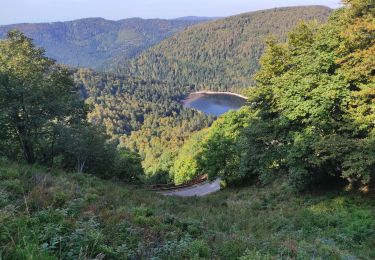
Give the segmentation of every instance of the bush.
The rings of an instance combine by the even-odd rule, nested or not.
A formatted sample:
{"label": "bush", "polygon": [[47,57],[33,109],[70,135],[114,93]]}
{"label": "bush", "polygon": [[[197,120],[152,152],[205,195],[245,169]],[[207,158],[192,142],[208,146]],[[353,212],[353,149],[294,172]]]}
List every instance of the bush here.
{"label": "bush", "polygon": [[198,159],[198,168],[211,177],[220,176],[229,182],[258,179],[266,183],[278,177],[287,178],[292,185],[300,190],[305,190],[329,183],[333,188],[341,184],[340,178],[352,184],[370,185],[374,176],[375,163],[374,114],[375,116],[373,62],[368,58],[374,54],[373,31],[369,25],[374,18],[373,5],[370,1],[347,0],[345,8],[336,11],[327,24],[321,25],[315,22],[302,23],[291,32],[286,43],[278,43],[273,38],[267,41],[268,46],[260,61],[261,67],[255,77],[256,84],[248,94],[248,112],[245,107],[239,111],[225,114],[216,121],[211,128]]}
{"label": "bush", "polygon": [[141,157],[136,153],[132,152],[124,148],[122,148],[117,151],[114,161],[113,168],[112,172],[113,176],[123,181],[130,183],[139,181],[140,176],[144,174],[141,162]]}
{"label": "bush", "polygon": [[202,173],[202,169],[200,169],[197,161],[197,157],[199,156],[202,151],[202,146],[208,133],[208,128],[200,131],[191,137],[184,145],[180,150],[176,159],[175,160],[172,170],[173,179],[175,184],[181,184],[189,181],[193,179]]}
{"label": "bush", "polygon": [[191,242],[190,247],[190,254],[191,258],[209,258],[211,253],[211,249],[210,248],[204,240],[195,240]]}
{"label": "bush", "polygon": [[219,249],[219,254],[222,259],[236,259],[244,254],[246,250],[247,249],[245,244],[242,240],[234,239],[230,239],[222,244],[222,245]]}
{"label": "bush", "polygon": [[268,254],[264,254],[256,250],[246,250],[245,254],[243,256],[239,257],[239,260],[269,260],[274,259]]}

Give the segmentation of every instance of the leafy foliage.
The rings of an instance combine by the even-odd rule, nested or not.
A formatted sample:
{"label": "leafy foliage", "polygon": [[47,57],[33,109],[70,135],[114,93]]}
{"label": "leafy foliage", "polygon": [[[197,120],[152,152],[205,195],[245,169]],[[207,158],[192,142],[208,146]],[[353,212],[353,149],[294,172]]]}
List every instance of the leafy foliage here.
{"label": "leafy foliage", "polygon": [[[31,40],[18,31],[9,32],[7,40],[0,42],[0,118],[3,129],[7,136],[18,143],[23,152],[25,158],[28,163],[35,163],[36,160],[35,149],[39,148],[41,149],[45,148],[39,141],[48,139],[53,143],[57,128],[62,124],[68,124],[65,119],[72,116],[79,111],[75,111],[75,105],[78,95],[74,96],[74,85],[66,70],[60,68],[51,60],[44,56],[44,51],[35,47]],[[47,147],[45,153],[51,153],[52,147]]]}
{"label": "leafy foliage", "polygon": [[174,162],[171,172],[175,184],[181,184],[185,182],[189,181],[202,174],[201,170],[198,164],[197,159],[202,152],[202,144],[206,141],[206,137],[208,133],[208,129],[206,128],[194,134],[182,147],[179,151],[177,156]]}
{"label": "leafy foliage", "polygon": [[[256,151],[272,159],[258,167],[250,166],[244,171],[263,173],[274,164],[274,172],[285,173],[298,187],[324,181],[330,176],[342,177],[351,182],[360,182],[367,185],[375,170],[374,151],[374,97],[373,93],[374,87],[373,65],[368,67],[368,59],[356,60],[356,55],[372,49],[375,42],[365,34],[374,36],[374,31],[364,29],[364,40],[356,51],[347,41],[348,30],[352,30],[353,25],[366,24],[367,19],[374,16],[371,4],[364,2],[360,4],[350,1],[346,7],[333,15],[327,25],[302,24],[292,32],[286,45],[271,43],[267,53],[262,60],[263,67],[257,75],[258,85],[252,102],[255,109],[259,109],[260,115],[259,120],[263,123],[265,133],[271,128],[278,136],[266,136],[251,129],[247,134],[247,147],[258,147]],[[363,71],[358,79],[353,78],[356,74],[352,68],[362,66]],[[275,59],[284,60],[283,64],[275,63]],[[276,52],[280,48],[284,50],[281,55]],[[356,9],[367,10],[368,12],[357,12]],[[248,151],[249,157],[254,151]],[[367,94],[362,95],[364,89]]]}
{"label": "leafy foliage", "polygon": [[[221,176],[230,181],[257,178],[264,182],[272,181],[277,177],[287,178],[293,185],[300,189],[320,184],[338,185],[341,178],[353,184],[368,185],[374,181],[375,168],[374,125],[375,95],[374,90],[374,69],[373,50],[375,35],[371,21],[374,21],[374,7],[370,2],[348,1],[346,6],[334,13],[327,24],[321,25],[314,22],[301,24],[290,33],[286,43],[278,43],[273,39],[268,39],[268,47],[261,59],[261,70],[255,75],[256,87],[248,91],[251,115],[242,131],[229,144],[227,137],[238,132],[234,129],[229,129],[220,135],[222,127],[211,129],[212,136],[217,136],[202,146],[207,148],[207,159],[202,161],[201,171]],[[226,160],[233,158],[241,163],[228,164],[234,166],[231,170],[227,170]],[[224,124],[233,125],[231,117],[223,118]],[[230,149],[232,142],[239,152]],[[356,73],[357,67],[361,67],[361,73]],[[241,117],[233,113],[234,120]]]}
{"label": "leafy foliage", "polygon": [[182,144],[195,132],[210,125],[214,118],[192,110],[185,109],[180,101],[194,89],[190,86],[182,87],[155,81],[145,81],[109,73],[96,73],[90,70],[80,69],[74,75],[76,83],[81,91],[87,105],[93,108],[88,115],[88,120],[94,123],[105,126],[108,135],[119,142],[121,147],[126,147],[140,154],[148,177],[155,175],[164,175],[164,181],[169,180],[169,171],[173,164],[173,160]]}
{"label": "leafy foliage", "polygon": [[[86,119],[87,108],[80,99],[77,88],[68,70],[63,68],[44,56],[44,50],[35,47],[31,40],[18,31],[10,31],[6,40],[0,41],[0,124],[2,128],[0,143],[2,155],[15,160],[23,158],[30,164],[39,163],[50,166],[57,166],[71,170],[75,168],[76,172],[89,171],[106,178],[117,177],[127,181],[134,180],[143,172],[140,163],[132,153],[124,154],[124,150],[118,155],[116,144],[108,142],[108,138],[100,126],[89,123]],[[127,171],[119,169],[129,163]],[[115,176],[111,174],[111,169],[116,172]]]}
{"label": "leafy foliage", "polygon": [[201,143],[201,152],[196,157],[197,162],[200,169],[203,173],[207,173],[211,179],[215,178],[217,176],[224,177],[225,180],[230,181],[238,180],[240,177],[238,173],[241,152],[238,146],[238,141],[241,131],[248,126],[248,124],[253,115],[249,107],[245,107],[237,111],[227,113],[214,122],[207,135],[205,142]]}

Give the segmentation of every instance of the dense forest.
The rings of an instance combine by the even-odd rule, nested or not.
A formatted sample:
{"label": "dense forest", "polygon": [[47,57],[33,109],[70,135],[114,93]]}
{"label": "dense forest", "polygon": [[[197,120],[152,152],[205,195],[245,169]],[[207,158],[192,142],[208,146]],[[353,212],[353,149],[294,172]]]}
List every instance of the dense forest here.
{"label": "dense forest", "polygon": [[215,122],[209,131],[204,130],[204,140],[197,139],[197,144],[188,142],[186,146],[191,147],[191,152],[186,152],[185,148],[180,151],[190,156],[178,156],[178,165],[196,165],[185,172],[176,171],[176,180],[185,180],[184,175],[192,177],[206,172],[213,177],[220,176],[229,183],[258,182],[266,183],[279,177],[285,178],[295,187],[302,190],[322,184],[330,186],[338,185],[343,182],[350,183],[353,187],[370,186],[375,182],[375,53],[374,5],[369,1],[348,1],[350,8],[337,9],[326,24],[322,25],[312,22],[303,22],[290,32],[286,43],[280,43],[270,38],[265,52],[260,61],[261,67],[255,76],[255,87],[248,91],[248,107],[225,115]]}
{"label": "dense forest", "polygon": [[25,24],[17,24],[0,26],[0,38],[4,39],[8,31],[15,29],[22,31],[25,35],[34,39],[36,45],[45,49],[48,57],[55,59],[60,63],[78,67],[86,67],[98,69],[105,69],[113,66],[117,63],[123,63],[136,56],[149,47],[154,45],[191,25],[209,20],[209,18],[200,18],[192,19],[187,16],[186,21],[184,18],[173,20],[132,18],[118,21],[113,21],[100,18],[91,18],[65,22]]}
{"label": "dense forest", "polygon": [[98,73],[85,69],[79,69],[74,74],[75,82],[86,104],[91,108],[87,118],[92,123],[105,126],[108,135],[122,147],[127,147],[141,155],[146,172],[149,177],[155,175],[156,181],[169,181],[169,171],[178,150],[183,144],[194,132],[210,126],[214,118],[194,110],[184,109],[180,101],[189,93],[195,90],[191,87],[182,87],[155,81],[146,81],[117,75],[109,73]]}
{"label": "dense forest", "polygon": [[80,96],[78,87],[74,82],[70,71],[45,56],[44,50],[36,47],[30,38],[18,31],[9,31],[7,39],[0,42],[0,124],[1,128],[0,139],[0,156],[4,156],[15,161],[25,160],[29,164],[40,164],[80,172],[87,171],[92,172],[104,178],[117,178],[127,181],[136,181],[143,173],[140,156],[124,148],[117,148],[117,142],[111,142],[103,127],[90,123],[87,119],[88,107]]}
{"label": "dense forest", "polygon": [[[178,77],[163,79],[160,75],[150,74],[151,77],[126,73],[100,73],[87,69],[69,70],[74,76],[74,82],[81,97],[88,108],[87,118],[90,123],[103,126],[113,145],[127,149],[140,154],[148,181],[159,182],[171,181],[172,175],[171,170],[180,147],[196,132],[211,125],[214,118],[192,110],[184,109],[180,102],[189,93],[199,89],[198,85],[181,83]],[[46,55],[51,55],[59,61],[75,65],[82,65],[102,64],[103,58],[95,55],[106,55],[105,60],[111,61],[113,67],[117,63],[126,64],[125,60],[135,55],[142,49],[191,24],[203,21],[208,18],[193,18],[188,17],[169,21],[154,20],[128,19],[116,22],[99,19],[86,19],[64,23],[16,25],[28,35],[35,37],[35,43],[46,48]],[[323,7],[306,7],[269,10],[237,16],[210,23],[202,27],[194,27],[177,36],[181,41],[197,42],[219,42],[217,37],[221,38],[232,30],[247,37],[235,37],[236,43],[244,51],[247,45],[250,41],[259,51],[258,56],[262,53],[262,37],[270,33],[277,33],[280,37],[301,19],[312,19],[325,20],[331,10]],[[225,44],[217,47],[207,45],[206,47],[215,50],[217,58],[222,57],[217,53],[226,53],[232,49]],[[191,40],[183,38],[186,33],[197,38],[201,37],[203,31],[208,31],[207,39]],[[252,62],[250,56],[243,56],[242,53],[232,52],[233,59],[247,59]],[[84,64],[79,64],[65,59],[87,59]],[[233,70],[232,64],[223,63],[221,66],[227,70]],[[162,68],[150,59],[148,64],[163,69],[169,70],[168,66]],[[131,46],[131,53],[122,53],[127,46]],[[194,74],[186,81],[194,82]],[[2,31],[15,27],[3,26]],[[191,51],[197,46],[191,46],[186,49]],[[275,18],[270,23],[269,19],[270,15]],[[70,53],[71,57],[67,57],[64,53]],[[183,52],[187,57],[191,54]],[[212,61],[214,57],[206,57]],[[218,86],[222,86],[222,82],[218,82]],[[196,53],[204,53],[203,50]],[[251,78],[250,74],[246,77]]]}
{"label": "dense forest", "polygon": [[145,79],[156,79],[182,85],[195,85],[201,89],[226,90],[252,86],[252,76],[259,67],[258,61],[263,52],[265,37],[272,35],[281,40],[285,40],[288,32],[302,20],[309,20],[326,21],[332,10],[326,7],[318,6],[309,6],[307,7],[298,7],[282,8],[253,12],[235,16],[190,27],[186,30],[167,39],[143,53],[129,64],[125,64],[117,70]]}
{"label": "dense forest", "polygon": [[[51,166],[60,164],[64,169],[99,173],[104,177],[111,177],[110,159],[137,160],[137,176],[143,173],[139,164],[141,160],[146,173],[141,180],[184,182],[200,174],[208,173],[210,177],[221,176],[227,183],[271,179],[277,172],[298,186],[310,186],[317,182],[334,181],[344,179],[352,183],[370,184],[374,167],[373,144],[373,44],[371,24],[371,8],[368,14],[353,10],[356,6],[349,9],[344,8],[334,12],[327,24],[323,25],[315,21],[303,22],[290,32],[284,41],[282,35],[300,17],[323,19],[330,10],[322,7],[307,7],[272,9],[233,17],[193,27],[145,53],[147,55],[169,42],[180,41],[198,42],[184,36],[191,35],[200,38],[204,29],[212,39],[226,33],[237,24],[242,31],[239,44],[251,33],[257,41],[266,34],[255,34],[256,28],[269,32],[274,23],[281,21],[278,38],[268,38],[266,51],[260,60],[260,69],[254,77],[254,87],[246,89],[249,107],[223,116],[210,127],[215,118],[183,107],[181,101],[187,94],[201,88],[194,84],[194,73],[183,83],[180,78],[160,80],[150,71],[150,77],[130,74],[99,73],[88,69],[68,69],[45,57],[44,50],[36,47],[31,40],[18,31],[10,31],[7,39],[2,42],[1,72],[2,90],[2,155],[12,159],[24,158],[29,163],[40,163]],[[225,44],[210,49],[225,53],[227,48]],[[169,49],[171,54],[177,51],[183,53],[184,48]],[[228,70],[237,70],[228,64],[222,64]],[[301,16],[287,21],[295,13]],[[154,68],[168,68],[154,63]],[[234,57],[241,58],[245,56],[233,53]]]}
{"label": "dense forest", "polygon": [[[93,107],[93,111],[89,113],[90,120],[105,126],[109,135],[114,139],[120,142],[120,146],[124,146],[141,155],[147,176],[154,176],[150,181],[167,181],[173,175],[171,170],[179,149],[190,137],[193,133],[210,125],[213,119],[195,111],[184,109],[179,102],[189,93],[198,90],[202,85],[196,85],[195,76],[192,68],[186,68],[187,75],[178,70],[175,71],[176,75],[165,78],[157,73],[146,71],[149,65],[158,70],[173,71],[165,64],[161,64],[146,55],[169,43],[163,50],[170,56],[177,52],[182,56],[175,59],[179,61],[194,58],[193,52],[200,54],[213,51],[212,56],[207,56],[206,66],[216,73],[221,70],[215,69],[214,60],[224,69],[228,71],[236,71],[232,64],[227,64],[230,55],[226,55],[224,63],[222,54],[230,52],[233,59],[245,59],[256,67],[257,61],[263,50],[263,38],[270,33],[275,33],[283,39],[288,31],[301,19],[308,19],[326,20],[331,10],[324,7],[297,8],[285,8],[263,11],[236,16],[193,27],[171,38],[137,58],[134,63],[142,59],[147,60],[147,64],[139,64],[141,70],[145,69],[144,74],[126,72],[108,73],[96,73],[92,71],[82,69],[75,73],[75,81],[79,86],[87,103]],[[240,46],[242,50],[250,50],[245,46],[250,42],[258,49],[257,58],[236,52],[237,48],[231,47],[218,40],[229,34],[234,37],[235,45]],[[214,76],[218,81],[216,86],[223,86],[222,79],[233,80],[234,78],[220,72],[220,76],[201,74],[206,80]],[[242,37],[232,35],[231,31],[234,31]],[[187,76],[183,82],[179,80],[183,75]],[[198,47],[206,50],[197,49],[196,44],[204,43]],[[187,43],[185,47],[180,46],[180,42]],[[247,67],[235,62],[242,69]],[[251,71],[245,77],[251,79]],[[200,73],[205,70],[198,68]],[[206,38],[201,38],[203,34]]]}
{"label": "dense forest", "polygon": [[[241,15],[193,27],[147,51],[132,62],[133,67],[121,68],[116,73],[97,72],[87,68],[76,69],[62,65],[47,56],[45,50],[36,46],[31,38],[16,30],[9,31],[5,39],[0,40],[0,259],[375,259],[375,6],[373,0],[343,0],[343,7],[333,11],[322,7],[281,8]],[[251,84],[251,88],[241,89],[247,95],[247,105],[216,118],[185,108],[180,102],[189,93],[204,88],[238,90]],[[221,178],[223,190],[205,197],[181,198],[157,193],[144,184],[174,181],[178,185],[206,173],[210,179]],[[243,30],[227,48],[226,42],[220,49],[212,45],[212,56],[206,56],[201,75],[183,57],[191,53],[196,61],[206,52],[198,48],[185,53],[179,44],[179,37],[194,44],[202,37],[202,28],[215,28],[213,35],[226,34],[236,20]],[[176,62],[172,74],[163,74],[173,67],[147,57],[167,43],[175,42],[176,47],[168,49],[173,55],[181,53],[181,63]],[[265,40],[265,47],[253,53],[252,45],[241,45],[249,37],[247,29],[262,26],[256,22],[264,23],[267,33],[251,31],[256,41]],[[268,37],[271,20],[288,29],[273,28],[283,34]],[[242,60],[255,65],[252,54],[261,56],[259,64],[249,68]],[[235,46],[242,46],[249,55],[237,51]],[[297,23],[293,14],[308,20]],[[215,38],[218,47],[227,37]],[[218,63],[227,60],[240,63]],[[311,19],[313,16],[325,24]]]}

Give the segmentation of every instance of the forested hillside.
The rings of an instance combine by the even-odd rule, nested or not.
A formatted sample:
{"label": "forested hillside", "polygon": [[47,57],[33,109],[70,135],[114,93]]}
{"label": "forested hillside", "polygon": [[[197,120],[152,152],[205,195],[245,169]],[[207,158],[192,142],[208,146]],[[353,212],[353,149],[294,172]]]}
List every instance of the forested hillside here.
{"label": "forested hillside", "polygon": [[[262,11],[233,17],[193,27],[167,40],[160,45],[148,51],[135,60],[134,64],[141,60],[147,61],[137,65],[142,74],[130,72],[126,70],[116,74],[97,73],[87,70],[79,70],[75,75],[75,81],[84,91],[84,95],[87,103],[93,106],[93,110],[89,113],[89,117],[92,122],[99,123],[105,126],[109,135],[120,142],[120,146],[125,146],[140,154],[143,159],[143,165],[148,175],[157,177],[164,176],[163,181],[168,177],[179,149],[194,133],[210,125],[213,119],[195,111],[184,109],[180,102],[188,93],[198,90],[201,85],[195,86],[191,81],[196,75],[205,80],[216,79],[218,86],[222,86],[223,79],[231,81],[235,79],[224,72],[215,65],[219,66],[231,73],[237,73],[236,68],[246,69],[246,64],[257,64],[243,53],[238,51],[240,49],[251,55],[255,54],[248,45],[254,44],[259,51],[256,55],[261,55],[264,38],[269,33],[275,32],[284,40],[286,32],[296,24],[301,19],[312,19],[325,20],[332,10],[322,7],[305,7],[303,8],[288,8]],[[190,68],[172,70],[168,64],[161,63],[148,55],[162,48],[166,55],[181,55],[173,58],[180,64],[192,65],[195,61],[191,63],[185,63],[186,59],[203,58],[208,52],[213,55],[204,57],[204,64],[211,72],[206,71],[196,63],[198,75]],[[158,71],[168,72],[169,77],[163,77]],[[227,45],[227,35],[233,41],[233,45]],[[251,79],[251,72],[247,71],[246,78]],[[248,59],[245,63],[237,63],[238,59],[244,61]],[[228,64],[230,58],[236,65]],[[149,71],[150,66],[157,71]]]}
{"label": "forested hillside", "polygon": [[165,179],[158,181],[167,181],[170,168],[179,149],[185,141],[189,139],[192,133],[207,127],[212,123],[213,117],[191,110],[183,108],[180,101],[190,92],[195,90],[190,87],[182,87],[155,81],[146,81],[108,73],[97,73],[91,70],[79,69],[74,74],[75,82],[90,109],[88,120],[97,125],[104,125],[108,135],[120,145],[128,148],[140,154],[148,177],[153,176]]}
{"label": "forested hillside", "polygon": [[[286,38],[268,38],[251,88],[246,88],[247,106],[215,118],[184,108],[179,101],[188,93],[215,82],[221,86],[241,86],[239,67],[224,65],[231,73],[219,69],[213,56],[207,62],[207,82],[201,74],[177,74],[180,65],[176,62],[175,80],[170,73],[158,78],[156,73],[162,68],[158,60],[151,60],[144,67],[151,75],[120,75],[66,67],[47,57],[43,49],[39,48],[20,31],[9,31],[0,46],[0,259],[256,259],[375,259],[375,9],[374,0],[344,0],[342,8],[335,10],[325,24],[309,21],[300,23],[291,30]],[[221,178],[223,190],[205,197],[181,198],[159,194],[142,185],[150,181],[183,183],[204,173],[211,179]],[[287,22],[294,10],[320,10],[321,7],[276,9],[252,14],[284,13],[283,20]],[[247,14],[214,23],[231,26],[231,19],[240,19]],[[230,82],[221,76],[238,75]],[[196,45],[195,59],[200,59],[200,49]],[[227,38],[218,38],[217,46]],[[171,53],[178,53],[178,49],[170,49]]]}
{"label": "forested hillside", "polygon": [[91,172],[103,178],[116,178],[129,182],[137,181],[143,173],[140,157],[127,149],[117,147],[117,143],[111,140],[101,125],[92,123],[86,118],[90,108],[85,105],[80,95],[78,87],[73,80],[72,73],[65,67],[61,66],[45,56],[44,50],[35,46],[30,38],[18,31],[10,31],[5,40],[0,41],[0,157],[5,157],[14,161],[24,161],[30,164],[40,164],[50,167],[55,167],[78,172]]}
{"label": "forested hillside", "polygon": [[334,12],[327,24],[302,23],[290,32],[286,43],[269,40],[265,53],[260,60],[261,67],[255,76],[255,86],[248,91],[248,106],[238,111],[227,114],[217,120],[209,130],[204,130],[204,139],[198,142],[190,141],[182,150],[175,165],[195,165],[185,172],[175,171],[175,182],[207,172],[213,178],[220,176],[229,183],[269,183],[278,178],[288,180],[289,184],[300,190],[315,189],[323,185],[333,188],[347,183],[351,188],[360,187],[365,190],[374,190],[375,183],[375,9],[372,0],[347,0],[344,8]]}
{"label": "forested hillside", "polygon": [[318,6],[309,6],[307,7],[300,7],[280,8],[243,14],[191,27],[184,31],[164,41],[142,54],[129,64],[125,64],[118,69],[120,72],[144,79],[156,79],[182,85],[197,85],[200,89],[225,90],[241,87],[249,87],[252,83],[252,76],[259,67],[259,59],[263,52],[265,38],[272,34],[280,40],[285,40],[288,32],[302,20],[316,20],[322,22],[326,21],[332,10],[326,7]]}
{"label": "forested hillside", "polygon": [[194,19],[180,19],[172,20],[152,19],[148,20],[137,18],[126,19],[118,21],[107,20],[100,18],[90,18],[66,22],[22,24],[0,26],[0,38],[5,38],[8,31],[13,29],[17,29],[25,33],[25,35],[34,39],[36,45],[45,49],[48,57],[55,59],[60,63],[73,66],[86,67],[101,69],[113,66],[114,63],[127,61],[151,46],[191,25],[201,22],[209,20],[209,18],[198,18]]}

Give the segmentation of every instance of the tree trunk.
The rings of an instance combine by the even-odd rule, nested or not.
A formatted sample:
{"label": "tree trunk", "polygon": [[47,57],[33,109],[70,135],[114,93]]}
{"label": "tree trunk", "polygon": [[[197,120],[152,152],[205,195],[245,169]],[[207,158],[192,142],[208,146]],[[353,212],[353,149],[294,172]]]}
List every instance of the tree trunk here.
{"label": "tree trunk", "polygon": [[[13,120],[14,125],[19,138],[19,140],[25,159],[28,164],[34,164],[36,161],[34,150],[32,143],[30,140],[30,135],[28,130],[26,126],[26,121],[21,119],[19,115],[21,110],[14,108],[11,111],[11,116]],[[27,111],[26,110],[23,105],[23,111]],[[23,100],[23,97],[20,99]]]}
{"label": "tree trunk", "polygon": [[37,161],[36,160],[33,147],[28,137],[25,137],[20,135],[20,141],[21,145],[24,155],[25,159],[28,164],[33,164]]}
{"label": "tree trunk", "polygon": [[86,160],[84,159],[77,158],[77,160],[76,169],[78,173],[82,173],[85,165]]}
{"label": "tree trunk", "polygon": [[48,154],[49,158],[47,158],[47,165],[49,165],[49,167],[53,167],[55,152],[54,150],[56,141],[56,135],[57,135],[55,131],[56,130],[53,130],[52,141],[52,143],[49,149],[49,150]]}
{"label": "tree trunk", "polygon": [[28,164],[34,164],[36,160],[35,158],[34,149],[32,145],[29,140],[25,139],[27,140],[23,140],[22,143],[23,153]]}

